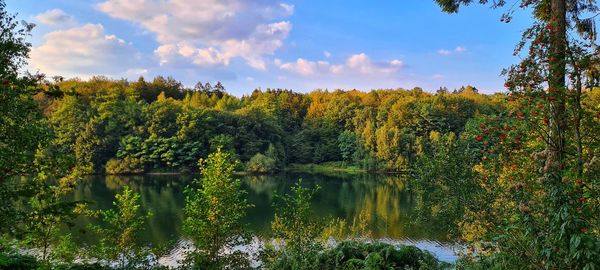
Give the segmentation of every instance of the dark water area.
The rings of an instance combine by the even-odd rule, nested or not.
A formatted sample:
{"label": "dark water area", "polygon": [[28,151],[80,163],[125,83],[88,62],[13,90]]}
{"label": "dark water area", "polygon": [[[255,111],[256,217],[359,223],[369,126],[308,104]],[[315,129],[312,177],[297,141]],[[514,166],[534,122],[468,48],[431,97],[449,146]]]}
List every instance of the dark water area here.
{"label": "dark water area", "polygon": [[[314,196],[313,205],[316,218],[337,218],[344,219],[350,224],[361,215],[374,240],[403,244],[410,244],[430,251],[445,261],[455,261],[454,249],[456,245],[447,239],[447,233],[438,229],[432,224],[420,223],[416,217],[416,198],[410,191],[405,176],[364,174],[338,177],[308,174],[289,174],[273,175],[275,176],[241,176],[243,188],[248,192],[247,199],[254,207],[248,211],[246,221],[254,234],[260,236],[269,236],[270,226],[274,214],[273,203],[275,195],[287,193],[298,180],[302,178],[302,185],[309,187],[320,186],[320,191]],[[153,216],[149,221],[143,234],[143,240],[157,245],[177,242],[181,237],[181,225],[183,218],[182,210],[184,206],[184,189],[197,176],[183,175],[145,175],[141,176],[90,176],[81,182],[72,195],[72,199],[91,201],[91,209],[108,209],[113,207],[114,196],[122,190],[123,186],[128,185],[141,195],[142,210],[152,212]],[[84,243],[92,243],[97,240],[85,229],[87,224],[97,222],[88,218],[80,217],[72,230],[76,241]]]}

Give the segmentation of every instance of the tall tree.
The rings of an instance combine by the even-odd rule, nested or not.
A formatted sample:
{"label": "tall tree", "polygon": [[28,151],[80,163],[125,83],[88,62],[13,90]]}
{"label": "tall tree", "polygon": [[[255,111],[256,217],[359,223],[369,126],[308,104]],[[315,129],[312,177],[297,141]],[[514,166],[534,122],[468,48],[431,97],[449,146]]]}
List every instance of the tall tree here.
{"label": "tall tree", "polygon": [[25,40],[30,34],[34,26],[34,24],[27,23],[23,21],[19,23],[15,14],[11,14],[6,11],[6,5],[4,0],[0,0],[0,29],[2,34],[0,36],[0,76],[2,80],[15,79],[17,76],[20,68],[24,66],[29,55],[31,44]]}
{"label": "tall tree", "polygon": [[[521,254],[529,260],[530,267],[561,268],[593,268],[598,245],[598,238],[587,233],[587,228],[597,215],[586,213],[581,205],[585,206],[585,187],[577,183],[583,182],[583,161],[580,131],[581,115],[581,87],[578,82],[581,64],[575,58],[596,53],[592,50],[579,50],[576,57],[573,52],[577,44],[582,42],[591,47],[595,47],[595,20],[599,11],[596,1],[566,0],[522,0],[518,6],[510,7],[501,20],[509,23],[513,14],[519,8],[533,10],[534,24],[524,32],[523,39],[517,46],[516,54],[524,48],[530,49],[522,62],[505,71],[510,102],[514,103],[508,116],[523,124],[517,125],[525,128],[520,135],[512,136],[507,132],[501,135],[501,140],[511,139],[514,153],[533,150],[536,141],[541,141],[545,149],[535,154],[542,160],[538,168],[533,164],[528,164],[529,172],[522,171],[519,175],[501,172],[499,179],[513,181],[519,194],[528,194],[520,197],[515,196],[509,199],[519,205],[520,213],[515,215],[523,219],[523,237],[537,236],[532,243],[537,243],[535,255],[518,253],[516,244],[511,254]],[[458,12],[460,6],[477,2],[472,0],[436,0],[443,10],[451,13]],[[504,161],[531,163],[524,159],[498,157],[496,161],[501,167]],[[494,8],[504,6],[506,1],[495,1],[490,2]],[[482,131],[495,133],[498,127],[482,128]],[[535,198],[540,198],[537,210],[533,210]],[[538,181],[535,175],[539,168],[542,176]],[[528,144],[522,144],[521,139],[529,139]],[[478,3],[486,4],[491,1],[482,0]],[[511,126],[506,125],[506,130],[514,130]],[[569,154],[577,147],[576,155]],[[576,31],[580,36],[570,35]],[[548,217],[539,219],[540,214]],[[493,172],[484,172],[489,176]],[[482,140],[479,134],[477,139]]]}
{"label": "tall tree", "polygon": [[26,40],[34,25],[24,23],[20,27],[15,15],[7,13],[4,1],[0,0],[0,133],[0,199],[2,203],[0,207],[0,233],[14,232],[13,224],[23,216],[14,206],[15,201],[23,190],[21,186],[8,183],[9,179],[14,176],[29,173],[34,164],[36,149],[48,141],[48,131],[39,107],[32,98],[35,89],[35,81],[30,78],[19,78],[19,71],[26,62],[31,46]]}
{"label": "tall tree", "polygon": [[188,264],[205,269],[242,269],[249,268],[249,260],[245,253],[235,250],[236,246],[248,244],[248,236],[242,221],[247,209],[253,206],[244,198],[245,193],[241,188],[241,180],[233,178],[233,171],[237,164],[231,162],[230,154],[221,151],[219,147],[216,152],[209,155],[207,159],[199,161],[202,178],[194,181],[195,187],[186,189],[186,204],[184,208],[185,218],[183,222],[183,231],[193,242],[195,250],[189,253],[187,258]]}
{"label": "tall tree", "polygon": [[[561,171],[565,166],[566,144],[566,132],[569,128],[567,109],[568,91],[565,78],[567,74],[567,51],[568,47],[567,36],[569,31],[575,30],[585,37],[595,38],[595,23],[594,19],[598,14],[598,7],[595,1],[567,0],[521,0],[521,8],[533,7],[534,16],[538,23],[545,24],[549,30],[548,56],[550,64],[548,70],[549,75],[547,80],[548,90],[555,98],[549,100],[551,113],[549,133],[549,140],[547,145],[548,155],[546,162],[548,166],[548,176],[559,182]],[[467,5],[476,1],[470,0],[435,0],[445,12],[457,13],[461,5]],[[502,20],[508,22],[515,11],[512,7],[503,17]],[[492,0],[492,7],[497,8],[505,5],[506,1]],[[483,4],[488,3],[488,0],[479,0]]]}
{"label": "tall tree", "polygon": [[29,24],[24,22],[20,25],[14,14],[9,14],[6,10],[6,5],[3,0],[0,0],[0,122],[0,182],[12,176],[26,172],[33,161],[35,152],[39,144],[47,134],[43,124],[43,118],[37,105],[31,97],[35,90],[35,78],[29,77],[19,77],[19,71],[26,63],[31,45],[26,40],[33,28],[33,24]]}
{"label": "tall tree", "polygon": [[[26,244],[39,248],[41,258],[46,261],[49,257],[49,247],[61,239],[57,235],[57,229],[72,217],[76,203],[65,201],[63,196],[73,187],[74,181],[78,176],[78,171],[73,169],[74,161],[58,151],[52,144],[52,134],[40,107],[32,96],[43,88],[39,83],[44,79],[43,75],[22,74],[22,69],[26,64],[31,44],[25,41],[34,26],[23,21],[20,27],[15,16],[6,12],[4,0],[0,0],[0,149],[0,221],[0,238],[6,233],[18,236]],[[13,176],[26,175],[34,178],[24,182],[14,181]],[[51,177],[58,183],[54,185],[48,183]],[[17,207],[16,203],[24,203],[23,207]]]}

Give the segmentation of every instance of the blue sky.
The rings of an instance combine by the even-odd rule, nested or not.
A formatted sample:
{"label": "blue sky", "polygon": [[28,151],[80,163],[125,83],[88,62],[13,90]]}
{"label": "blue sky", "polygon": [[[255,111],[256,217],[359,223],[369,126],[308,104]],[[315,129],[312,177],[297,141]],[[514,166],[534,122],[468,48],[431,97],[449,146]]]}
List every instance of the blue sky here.
{"label": "blue sky", "polygon": [[499,21],[504,9],[493,10],[486,6],[474,5],[464,8],[457,14],[443,14],[433,0],[335,0],[317,1],[295,0],[204,0],[7,0],[8,10],[19,13],[19,18],[38,24],[32,36],[33,47],[29,69],[39,70],[50,75],[76,76],[84,78],[95,75],[134,79],[141,75],[150,78],[157,75],[172,76],[190,87],[198,81],[209,82],[222,81],[230,93],[238,95],[249,93],[256,88],[286,88],[304,92],[319,88],[335,89],[410,88],[418,86],[433,92],[442,85],[451,89],[470,84],[487,93],[501,91],[504,79],[499,75],[502,69],[518,61],[512,54],[521,32],[530,23],[529,14],[521,12],[508,24]]}

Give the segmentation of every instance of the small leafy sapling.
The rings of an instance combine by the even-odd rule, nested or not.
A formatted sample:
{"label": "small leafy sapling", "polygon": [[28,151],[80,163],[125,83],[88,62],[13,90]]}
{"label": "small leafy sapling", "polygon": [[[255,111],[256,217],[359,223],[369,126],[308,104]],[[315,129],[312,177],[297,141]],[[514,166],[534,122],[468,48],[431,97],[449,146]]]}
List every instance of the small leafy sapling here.
{"label": "small leafy sapling", "polygon": [[152,213],[143,213],[139,202],[140,198],[140,194],[133,191],[129,186],[125,186],[122,192],[116,195],[113,203],[114,209],[96,211],[91,213],[103,220],[103,225],[91,225],[92,231],[96,232],[100,239],[99,244],[95,247],[99,259],[108,264],[115,264],[120,268],[141,267],[149,264],[152,257],[152,253],[149,247],[141,243],[140,234],[142,232],[147,221],[152,215]]}

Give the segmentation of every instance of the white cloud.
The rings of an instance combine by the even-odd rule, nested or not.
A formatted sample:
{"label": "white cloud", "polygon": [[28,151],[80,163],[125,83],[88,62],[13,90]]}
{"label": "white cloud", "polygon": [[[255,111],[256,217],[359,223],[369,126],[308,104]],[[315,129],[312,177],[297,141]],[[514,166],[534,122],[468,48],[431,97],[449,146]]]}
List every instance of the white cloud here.
{"label": "white cloud", "polygon": [[288,15],[292,15],[294,12],[295,6],[290,4],[282,3],[279,5],[284,9],[287,14]]}
{"label": "white cloud", "polygon": [[437,51],[438,54],[446,56],[450,55],[452,53],[449,50],[441,49]]}
{"label": "white cloud", "polygon": [[264,57],[272,54],[282,46],[292,27],[288,21],[279,20],[294,13],[294,6],[274,0],[249,1],[245,0],[207,0],[203,1],[183,0],[107,0],[97,5],[98,9],[113,17],[133,22],[156,36],[159,46],[154,52],[161,64],[178,62],[184,60],[199,65],[228,65],[233,58],[239,57],[245,60],[247,64],[254,68],[263,70],[267,68]]}
{"label": "white cloud", "polygon": [[441,74],[435,74],[431,77],[436,80],[440,80],[445,78],[445,76]]}
{"label": "white cloud", "polygon": [[362,53],[360,54],[353,55],[346,60],[346,66],[349,70],[353,71],[357,71],[362,74],[374,75],[389,74],[398,71],[403,65],[402,61],[395,59],[388,62],[381,62],[377,63],[372,61],[366,54]]}
{"label": "white cloud", "polygon": [[134,68],[126,70],[123,75],[128,78],[133,78],[146,75],[148,72],[148,70],[143,68]]}
{"label": "white cloud", "polygon": [[188,43],[183,42],[178,44],[172,44],[162,45],[155,49],[154,54],[158,58],[160,65],[164,65],[181,61],[188,60],[192,63],[203,66],[215,65],[220,63],[227,64],[229,63],[229,59],[225,58],[215,49],[211,47],[207,48],[199,49]]}
{"label": "white cloud", "polygon": [[364,53],[352,55],[346,59],[345,63],[339,64],[332,64],[326,61],[312,61],[301,58],[297,59],[295,62],[283,63],[279,65],[280,69],[286,70],[292,72],[305,76],[329,74],[332,75],[343,75],[341,74],[351,75],[356,74],[378,76],[383,76],[395,73],[404,66],[403,62],[396,59],[386,62],[374,62]]}
{"label": "white cloud", "polygon": [[328,51],[324,51],[323,53],[326,58],[330,58],[331,57],[331,53]]}
{"label": "white cloud", "polygon": [[76,23],[75,19],[71,16],[67,14],[61,9],[51,9],[39,14],[34,17],[37,21],[43,24],[52,26],[63,25],[73,25]]}
{"label": "white cloud", "polygon": [[402,61],[395,59],[391,61],[390,60],[390,65],[393,66],[401,67],[405,65],[404,64]]}
{"label": "white cloud", "polygon": [[454,50],[440,49],[436,52],[440,55],[447,56],[451,55],[455,53],[459,54],[467,51],[467,49],[461,46],[457,46]]}
{"label": "white cloud", "polygon": [[317,66],[316,62],[314,62],[304,59],[300,58],[295,62],[282,64],[280,67],[282,69],[294,72],[305,76],[314,74],[316,70]]}
{"label": "white cloud", "polygon": [[329,72],[331,72],[333,74],[341,74],[344,70],[344,66],[343,64],[339,64],[337,65],[333,65],[329,67]]}
{"label": "white cloud", "polygon": [[75,27],[69,29],[51,32],[45,35],[43,44],[32,49],[31,56],[30,66],[50,75],[77,76],[107,75],[118,76],[129,75],[136,72],[143,72],[143,70],[136,67],[141,57],[138,53],[131,45],[113,35],[107,35],[104,30],[103,26],[99,24],[86,24],[86,25]]}

